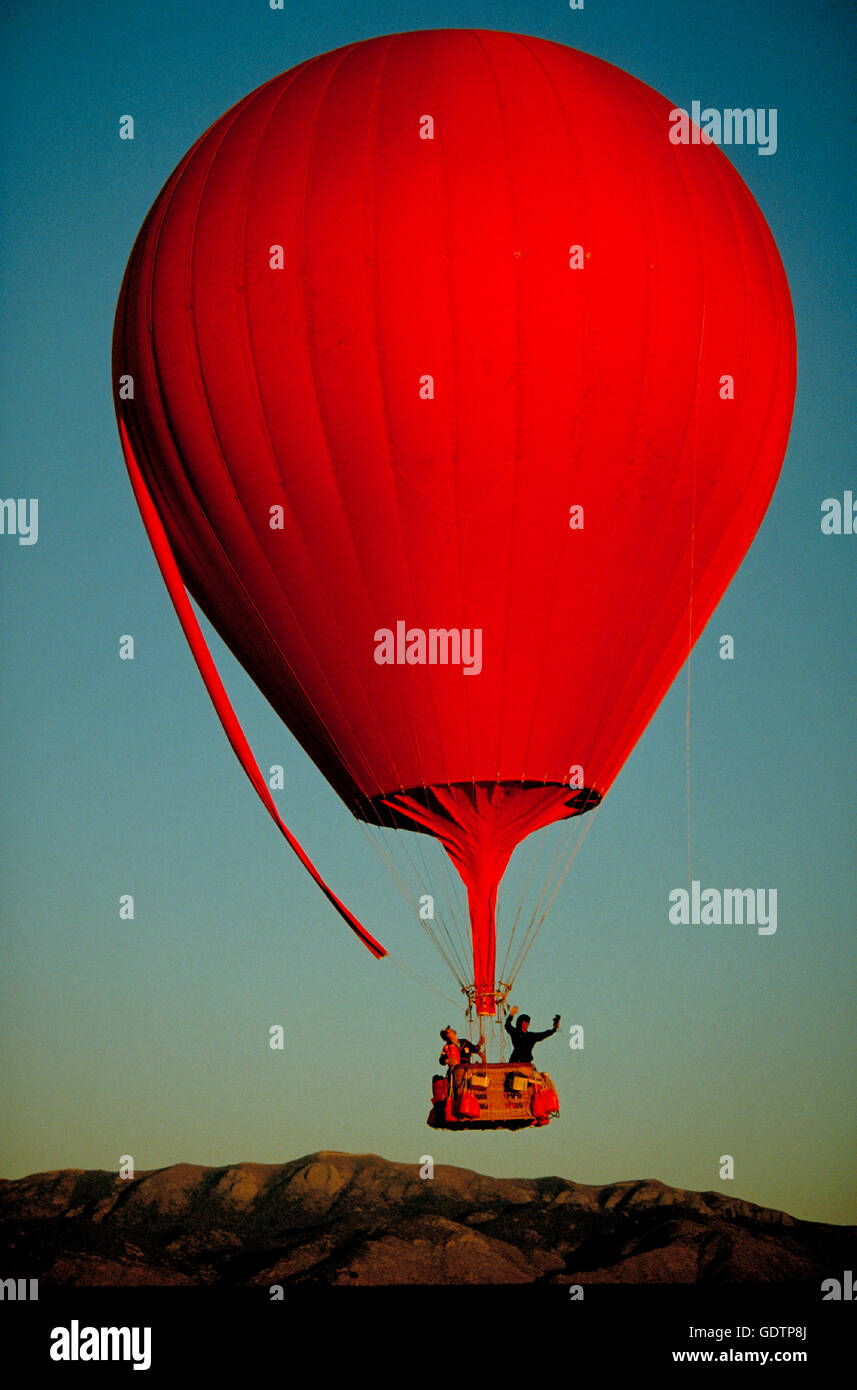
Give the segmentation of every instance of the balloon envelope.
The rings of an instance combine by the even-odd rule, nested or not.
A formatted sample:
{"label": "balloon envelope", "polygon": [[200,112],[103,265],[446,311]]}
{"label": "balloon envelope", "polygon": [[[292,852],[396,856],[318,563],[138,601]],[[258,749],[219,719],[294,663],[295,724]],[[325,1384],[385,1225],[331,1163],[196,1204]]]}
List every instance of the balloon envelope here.
{"label": "balloon envelope", "polygon": [[114,374],[134,376],[134,398],[116,406],[190,592],[352,812],[370,821],[419,827],[441,838],[467,884],[473,922],[476,989],[485,1008],[494,982],[494,899],[509,853],[531,829],[595,805],[611,785],[742,560],[768,506],[786,447],[795,389],[794,325],[786,278],[769,229],[746,186],[715,144],[674,145],[670,102],[631,76],[590,55],[542,40],[494,31],[427,31],[372,39],[311,60],[257,89],[214,124],[184,158],[154,204],[134,248],[117,306]]}

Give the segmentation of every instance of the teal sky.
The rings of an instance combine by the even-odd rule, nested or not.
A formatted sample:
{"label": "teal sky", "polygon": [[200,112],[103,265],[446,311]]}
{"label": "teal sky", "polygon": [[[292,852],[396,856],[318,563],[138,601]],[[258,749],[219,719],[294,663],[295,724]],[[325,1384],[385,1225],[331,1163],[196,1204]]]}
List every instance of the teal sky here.
{"label": "teal sky", "polygon": [[[142,1169],[177,1163],[279,1162],[322,1148],[372,1153],[412,1164],[423,1155],[501,1176],[554,1174],[593,1184],[646,1176],[691,1189],[717,1189],[812,1220],[857,1221],[855,1066],[855,587],[857,536],[821,535],[821,501],[857,489],[855,363],[855,11],[849,3],[727,0],[719,5],[588,1],[581,13],[555,3],[292,5],[273,13],[265,0],[3,5],[2,216],[0,497],[39,498],[38,543],[0,536],[2,693],[3,1126],[0,1175],[67,1167],[115,1169],[125,1153]],[[208,125],[257,84],[313,55],[374,34],[446,26],[518,30],[579,47],[621,66],[680,104],[777,108],[778,150],[725,149],[760,204],[787,268],[797,322],[800,383],[784,474],[756,542],[695,650],[692,668],[691,828],[693,877],[708,885],[777,888],[778,932],[763,938],[750,927],[674,927],[667,921],[668,892],[687,884],[686,673],[682,673],[597,814],[512,995],[540,1029],[561,1011],[564,1031],[539,1049],[564,1102],[560,1122],[517,1134],[437,1134],[424,1126],[442,1024],[463,1021],[455,985],[359,827],[217,637],[211,646],[261,767],[285,766],[278,808],[335,888],[398,961],[375,962],[345,928],[281,841],[229,748],[184,641],[135,506],[115,430],[109,367],[113,316],[124,266],[142,220],[179,158]],[[440,849],[420,841],[412,893],[446,891]],[[281,1022],[291,1037],[286,1053],[268,1049],[268,1028]],[[500,937],[515,905],[515,875],[501,894]],[[576,832],[545,831],[547,858]],[[719,634],[734,635],[735,661],[718,659]],[[585,1050],[568,1049],[570,1023],[585,1026]],[[135,636],[135,661],[118,660],[120,635]],[[121,894],[135,895],[135,921],[119,921]],[[124,113],[135,115],[134,143],[117,138]],[[734,1156],[734,1181],[719,1179],[720,1155]]]}

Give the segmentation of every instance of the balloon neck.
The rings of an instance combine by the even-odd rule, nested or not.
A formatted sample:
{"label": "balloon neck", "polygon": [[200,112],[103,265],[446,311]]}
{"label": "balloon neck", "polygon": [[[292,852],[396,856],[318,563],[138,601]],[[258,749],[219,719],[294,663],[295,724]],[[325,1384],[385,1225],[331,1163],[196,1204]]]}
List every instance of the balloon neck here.
{"label": "balloon neck", "polygon": [[384,798],[384,804],[409,818],[416,826],[438,837],[466,887],[473,946],[474,981],[472,1002],[478,1015],[495,1016],[500,996],[496,982],[496,933],[495,918],[498,887],[516,845],[532,832],[555,821],[582,813],[601,798],[588,788],[576,791],[563,784],[499,782],[477,782],[430,787],[414,792],[394,794]]}
{"label": "balloon neck", "polygon": [[498,981],[493,989],[479,988],[474,984],[465,986],[463,991],[468,997],[468,1012],[472,1011],[480,1018],[487,1017],[491,1018],[495,1017],[500,1007],[505,1004],[512,984]]}

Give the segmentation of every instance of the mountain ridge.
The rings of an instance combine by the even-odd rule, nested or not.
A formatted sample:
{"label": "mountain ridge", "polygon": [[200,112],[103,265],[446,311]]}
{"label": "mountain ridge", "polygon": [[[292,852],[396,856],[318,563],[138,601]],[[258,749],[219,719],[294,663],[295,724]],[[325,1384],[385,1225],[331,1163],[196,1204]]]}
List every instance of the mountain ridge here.
{"label": "mountain ridge", "polygon": [[857,1228],[810,1222],[717,1191],[695,1192],[670,1186],[650,1177],[596,1186],[559,1177],[493,1178],[459,1166],[435,1165],[433,1177],[420,1178],[421,1165],[391,1162],[377,1155],[321,1150],[277,1165],[245,1161],[215,1167],[186,1163],[139,1171],[130,1179],[105,1170],[59,1169],[0,1181],[0,1217],[8,1265],[49,1285],[109,1285],[258,1286],[313,1283],[346,1285],[557,1283],[723,1283],[814,1282],[857,1265]]}

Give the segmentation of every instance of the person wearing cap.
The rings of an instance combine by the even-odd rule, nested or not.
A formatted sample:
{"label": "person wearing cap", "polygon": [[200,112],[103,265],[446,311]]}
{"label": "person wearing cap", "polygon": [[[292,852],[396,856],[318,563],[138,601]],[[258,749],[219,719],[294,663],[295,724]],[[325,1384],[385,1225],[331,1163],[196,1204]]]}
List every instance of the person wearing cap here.
{"label": "person wearing cap", "polygon": [[[450,1026],[441,1031],[440,1037],[445,1041],[445,1046],[439,1060],[442,1065],[446,1065],[451,1068],[460,1063],[470,1065],[476,1057],[484,1063],[485,1038],[483,1034],[476,1043],[468,1039],[459,1039],[455,1030]],[[456,1060],[449,1060],[451,1056]]]}
{"label": "person wearing cap", "polygon": [[461,1046],[455,1030],[450,1026],[441,1030],[440,1035],[445,1044],[439,1058],[439,1064],[451,1069],[460,1064],[461,1060]]}
{"label": "person wearing cap", "polygon": [[533,1049],[534,1045],[557,1032],[561,1019],[560,1015],[554,1015],[552,1028],[543,1032],[529,1032],[530,1015],[522,1014],[517,1025],[512,1023],[512,1018],[518,1011],[516,1006],[511,1008],[505,1022],[505,1029],[512,1040],[513,1048],[510,1058],[510,1063],[533,1063]]}

